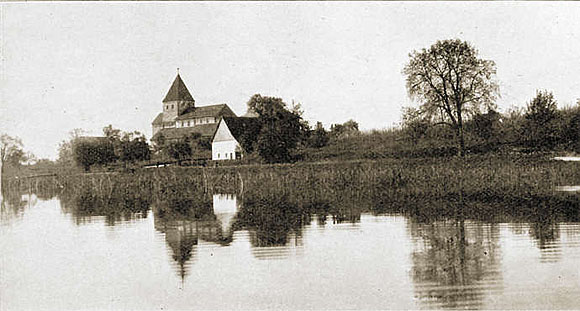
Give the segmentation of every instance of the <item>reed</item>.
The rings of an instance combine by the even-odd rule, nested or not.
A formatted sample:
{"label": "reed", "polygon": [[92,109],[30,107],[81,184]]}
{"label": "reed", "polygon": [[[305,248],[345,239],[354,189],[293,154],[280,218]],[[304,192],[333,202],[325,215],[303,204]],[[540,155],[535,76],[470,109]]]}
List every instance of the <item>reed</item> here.
{"label": "reed", "polygon": [[339,162],[305,163],[278,165],[235,166],[211,168],[192,167],[188,168],[174,167],[138,170],[133,173],[110,173],[66,175],[30,180],[10,180],[7,188],[28,189],[35,192],[45,188],[57,193],[81,194],[90,189],[93,197],[103,204],[110,204],[119,198],[147,198],[147,203],[152,200],[191,199],[198,198],[202,194],[225,193],[236,193],[253,206],[266,206],[265,200],[271,200],[273,206],[283,209],[288,207],[272,198],[283,198],[304,215],[325,213],[339,219],[356,220],[364,210],[375,213],[413,213],[429,215],[445,215],[458,212],[475,217],[485,217],[505,212],[538,213],[538,208],[549,209],[578,210],[579,202],[577,196],[554,191],[555,186],[580,184],[580,171],[577,163],[558,162],[535,156],[515,157],[473,156],[466,159],[450,158],[416,158]]}

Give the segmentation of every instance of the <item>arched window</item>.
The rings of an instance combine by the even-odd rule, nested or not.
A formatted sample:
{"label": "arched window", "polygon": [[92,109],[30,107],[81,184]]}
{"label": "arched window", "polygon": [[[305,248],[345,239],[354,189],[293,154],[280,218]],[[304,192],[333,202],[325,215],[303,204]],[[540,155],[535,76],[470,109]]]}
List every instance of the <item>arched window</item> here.
{"label": "arched window", "polygon": [[217,153],[217,157],[219,160],[220,156],[220,153]]}

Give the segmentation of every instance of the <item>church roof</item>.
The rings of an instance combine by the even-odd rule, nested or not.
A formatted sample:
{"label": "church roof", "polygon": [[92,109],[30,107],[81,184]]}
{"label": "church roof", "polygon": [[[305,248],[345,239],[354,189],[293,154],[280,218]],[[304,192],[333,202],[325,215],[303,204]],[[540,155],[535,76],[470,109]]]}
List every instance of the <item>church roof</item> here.
{"label": "church roof", "polygon": [[[261,130],[261,123],[258,118],[248,117],[224,117],[219,121],[225,123],[231,134],[234,138],[241,146],[245,150],[251,152],[252,146],[255,142]],[[217,140],[217,129],[212,138],[212,142]]]}
{"label": "church roof", "polygon": [[257,137],[261,128],[261,124],[259,118],[247,117],[224,117],[223,119],[226,123],[232,135],[239,141],[241,134],[253,134]]}
{"label": "church roof", "polygon": [[191,135],[193,133],[198,133],[202,135],[202,137],[212,137],[217,128],[218,123],[212,123],[208,124],[200,124],[192,127],[174,128],[167,128],[159,130],[151,139],[154,140],[161,134],[166,138],[164,139],[170,140],[181,139],[182,137]]}
{"label": "church roof", "polygon": [[152,124],[155,125],[159,125],[163,124],[163,113],[159,113],[155,119],[153,120]]}
{"label": "church roof", "polygon": [[163,101],[163,102],[178,101],[195,101],[185,85],[185,84],[178,73],[175,79]]}
{"label": "church roof", "polygon": [[184,120],[202,117],[212,117],[227,116],[231,116],[236,117],[235,113],[229,108],[227,104],[220,104],[216,105],[204,106],[196,107],[192,107],[187,110],[175,120]]}

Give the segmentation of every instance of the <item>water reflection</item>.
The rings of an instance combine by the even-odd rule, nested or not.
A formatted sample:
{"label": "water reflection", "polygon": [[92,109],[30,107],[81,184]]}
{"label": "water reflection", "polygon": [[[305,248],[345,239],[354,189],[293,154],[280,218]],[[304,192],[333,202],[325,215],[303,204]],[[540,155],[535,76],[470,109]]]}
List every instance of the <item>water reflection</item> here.
{"label": "water reflection", "polygon": [[1,194],[0,192],[0,218],[3,224],[7,224],[14,219],[19,218],[23,212],[26,206],[28,206],[32,203],[35,204],[35,196],[28,194],[23,194],[19,192],[15,191],[10,191],[3,189]]}
{"label": "water reflection", "polygon": [[290,232],[300,236],[300,230],[306,219],[308,219],[301,209],[297,205],[290,202],[286,196],[281,196],[266,195],[258,197],[248,197],[244,198],[243,203],[237,216],[236,226],[251,231],[251,243],[253,247],[262,247],[283,246],[287,244]]}
{"label": "water reflection", "polygon": [[107,225],[112,226],[121,221],[126,222],[138,219],[146,218],[151,202],[151,198],[137,193],[127,192],[116,192],[105,194],[94,189],[86,188],[79,192],[63,192],[58,195],[63,211],[68,214],[71,214],[76,224],[90,223],[97,218],[104,217]]}
{"label": "water reflection", "polygon": [[238,204],[235,195],[221,194],[210,196],[200,192],[196,197],[187,199],[181,198],[157,201],[153,209],[154,213],[154,228],[165,235],[165,240],[171,252],[171,256],[176,264],[176,269],[182,280],[188,275],[189,270],[195,259],[196,248],[200,239],[209,242],[224,246],[228,245],[232,242],[233,236],[232,224],[238,208]]}
{"label": "water reflection", "polygon": [[554,222],[550,220],[534,222],[530,227],[530,234],[536,242],[537,246],[540,250],[542,262],[556,262],[560,259],[561,255],[560,240],[560,231],[559,224]]}
{"label": "water reflection", "polygon": [[216,218],[221,225],[223,235],[231,239],[232,233],[232,225],[236,214],[238,210],[238,203],[236,195],[232,194],[213,194],[213,211],[216,216]]}
{"label": "water reflection", "polygon": [[485,294],[501,288],[502,277],[500,272],[501,252],[499,245],[499,226],[495,224],[487,224],[476,222],[467,222],[460,218],[443,221],[435,221],[419,222],[411,218],[409,222],[409,228],[413,241],[414,246],[412,254],[412,277],[415,284],[416,296],[421,302],[435,308],[481,308]]}
{"label": "water reflection", "polygon": [[[580,258],[579,210],[570,207],[552,208],[537,206],[507,208],[502,215],[480,211],[493,211],[492,207],[469,207],[473,214],[448,204],[440,214],[437,206],[419,206],[404,213],[393,211],[387,201],[370,202],[344,191],[339,195],[317,192],[246,192],[238,195],[200,192],[177,193],[167,192],[161,197],[123,190],[108,192],[86,189],[77,193],[58,193],[59,202],[53,199],[51,207],[31,208],[36,204],[43,207],[43,201],[27,193],[5,193],[1,201],[2,222],[18,225],[4,228],[0,245],[7,258],[27,258],[27,273],[20,275],[16,272],[20,263],[13,259],[0,269],[9,281],[23,279],[23,288],[40,284],[48,297],[58,297],[45,283],[56,278],[43,272],[45,257],[77,267],[76,274],[64,269],[57,273],[65,275],[67,284],[76,284],[85,265],[92,270],[81,276],[87,279],[115,280],[110,288],[121,291],[134,281],[131,277],[154,278],[149,285],[150,290],[170,292],[177,278],[196,286],[182,286],[179,292],[145,301],[136,301],[147,295],[140,292],[125,292],[124,298],[138,309],[161,305],[182,309],[198,307],[204,309],[225,307],[214,303],[212,292],[227,292],[223,302],[242,307],[281,308],[355,308],[382,309],[390,307],[411,308],[494,308],[539,306],[530,303],[548,286],[556,306],[573,306],[579,293],[577,263]],[[149,267],[156,263],[157,275],[124,269],[128,267]],[[9,306],[26,306],[26,297]],[[29,293],[20,286],[9,294]],[[386,304],[396,295],[400,304]],[[110,263],[102,254],[116,256]],[[120,233],[111,239],[110,230]],[[60,246],[61,253],[54,253],[53,248]],[[529,270],[543,278],[531,277]],[[259,294],[259,299],[243,300]],[[90,261],[88,253],[98,260]],[[197,305],[189,304],[198,297]],[[274,304],[275,299],[287,304]]]}

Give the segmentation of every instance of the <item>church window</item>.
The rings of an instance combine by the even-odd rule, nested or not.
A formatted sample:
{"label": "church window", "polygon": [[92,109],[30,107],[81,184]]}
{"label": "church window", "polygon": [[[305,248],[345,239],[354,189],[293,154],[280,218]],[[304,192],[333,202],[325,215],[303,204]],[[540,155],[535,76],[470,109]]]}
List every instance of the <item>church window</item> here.
{"label": "church window", "polygon": [[220,158],[220,153],[218,153],[217,156],[217,158]]}
{"label": "church window", "polygon": [[174,109],[174,105],[172,103],[171,108],[172,109]]}
{"label": "church window", "polygon": [[190,124],[190,121],[187,121],[187,125],[189,128]]}

